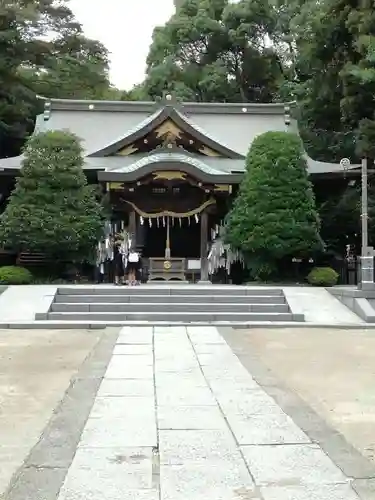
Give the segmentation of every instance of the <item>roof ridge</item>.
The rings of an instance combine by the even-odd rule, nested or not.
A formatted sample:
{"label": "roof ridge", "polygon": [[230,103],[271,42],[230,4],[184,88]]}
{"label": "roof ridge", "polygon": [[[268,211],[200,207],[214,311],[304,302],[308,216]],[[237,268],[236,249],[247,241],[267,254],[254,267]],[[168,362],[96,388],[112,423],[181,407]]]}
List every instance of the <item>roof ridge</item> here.
{"label": "roof ridge", "polygon": [[[155,108],[162,109],[172,105],[167,103],[162,103],[155,101],[116,101],[94,100],[83,100],[48,98],[38,95],[38,99],[44,103],[45,108],[51,111],[57,110],[64,111],[119,112],[153,112]],[[259,103],[239,102],[233,103],[223,102],[219,103],[209,102],[180,102],[178,106],[183,112],[210,113],[216,113],[218,114],[228,112],[237,114],[248,113],[271,114],[283,114],[286,106],[292,107],[297,103],[294,101],[289,102]]]}

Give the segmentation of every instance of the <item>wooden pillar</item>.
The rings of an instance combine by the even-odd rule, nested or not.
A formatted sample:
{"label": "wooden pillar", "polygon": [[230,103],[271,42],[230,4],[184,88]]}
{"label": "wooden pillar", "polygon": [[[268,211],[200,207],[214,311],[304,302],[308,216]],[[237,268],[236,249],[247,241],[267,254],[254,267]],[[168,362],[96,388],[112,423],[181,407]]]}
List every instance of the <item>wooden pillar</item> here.
{"label": "wooden pillar", "polygon": [[201,264],[201,275],[200,282],[209,282],[208,271],[208,254],[207,256],[208,248],[208,215],[205,210],[201,215],[201,240],[200,244]]}
{"label": "wooden pillar", "polygon": [[136,213],[133,209],[129,214],[129,232],[131,236],[132,244],[133,248],[137,247],[136,246]]}

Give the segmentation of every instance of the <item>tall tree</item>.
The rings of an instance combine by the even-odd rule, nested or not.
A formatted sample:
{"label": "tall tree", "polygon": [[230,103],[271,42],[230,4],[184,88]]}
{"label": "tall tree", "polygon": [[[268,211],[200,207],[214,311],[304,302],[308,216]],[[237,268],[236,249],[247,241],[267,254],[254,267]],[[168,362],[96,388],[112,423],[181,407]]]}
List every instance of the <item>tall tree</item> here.
{"label": "tall tree", "polygon": [[76,20],[65,1],[51,0],[8,0],[0,5],[0,157],[18,154],[20,147],[28,134],[32,131],[35,114],[38,110],[36,97],[37,93],[52,97],[97,97],[110,90],[107,73],[108,65],[108,53],[102,45],[83,36],[82,27]]}
{"label": "tall tree", "polygon": [[70,34],[56,42],[45,59],[43,66],[31,69],[21,69],[20,74],[26,85],[38,95],[71,99],[102,99],[110,87],[108,75],[108,56],[107,51],[101,43],[86,38],[79,32]]}
{"label": "tall tree", "polygon": [[269,102],[276,98],[284,77],[283,72],[283,64],[277,52],[268,41],[273,30],[277,30],[276,11],[272,4],[258,0],[242,0],[237,4],[232,4],[225,0],[186,0],[166,25],[155,29],[153,40],[147,61],[148,65],[144,89],[145,93],[153,97],[159,96],[166,90],[174,90],[179,97],[192,100],[225,102],[248,101]]}
{"label": "tall tree", "polygon": [[358,137],[356,154],[375,157],[375,151],[372,145],[375,143],[375,54],[375,16],[372,0],[323,0],[309,23],[305,38],[300,40],[298,64],[303,77],[297,90],[302,104],[302,112],[301,117],[303,125],[310,130],[315,130],[318,137],[324,131],[331,131],[331,142],[337,150],[341,148],[346,156],[350,150],[349,156],[355,161],[355,142]]}

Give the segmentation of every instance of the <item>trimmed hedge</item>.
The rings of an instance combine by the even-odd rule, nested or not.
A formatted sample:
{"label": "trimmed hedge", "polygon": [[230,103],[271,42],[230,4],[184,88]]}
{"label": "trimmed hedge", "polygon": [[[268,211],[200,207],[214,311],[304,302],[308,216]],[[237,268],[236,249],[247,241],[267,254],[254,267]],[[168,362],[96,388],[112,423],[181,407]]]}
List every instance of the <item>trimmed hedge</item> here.
{"label": "trimmed hedge", "polygon": [[33,277],[30,271],[22,267],[14,266],[6,266],[4,267],[0,267],[0,285],[24,285],[32,283]]}
{"label": "trimmed hedge", "polygon": [[225,240],[233,248],[241,250],[246,259],[252,278],[268,279],[277,273],[278,264],[282,259],[307,258],[324,249],[319,233],[320,225],[312,185],[308,177],[306,161],[300,138],[289,132],[268,132],[259,136],[253,141],[246,159],[246,171],[232,208],[226,218]]}
{"label": "trimmed hedge", "polygon": [[332,286],[336,285],[339,277],[338,273],[333,269],[329,267],[316,267],[311,270],[307,277],[307,280],[311,285],[316,286]]}

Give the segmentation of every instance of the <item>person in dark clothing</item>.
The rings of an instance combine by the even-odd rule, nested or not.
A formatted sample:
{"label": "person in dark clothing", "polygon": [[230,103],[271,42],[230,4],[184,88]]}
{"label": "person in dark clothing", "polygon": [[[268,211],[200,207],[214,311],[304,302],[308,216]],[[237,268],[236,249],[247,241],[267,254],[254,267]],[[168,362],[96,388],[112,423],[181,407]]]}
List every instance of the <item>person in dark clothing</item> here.
{"label": "person in dark clothing", "polygon": [[141,252],[138,252],[139,258],[138,269],[136,275],[136,279],[138,284],[141,284],[143,279],[143,269],[142,256]]}
{"label": "person in dark clothing", "polygon": [[113,258],[114,268],[115,284],[118,285],[123,284],[125,272],[124,264],[123,259],[123,255],[121,251],[121,244],[117,241],[114,246],[114,260]]}

